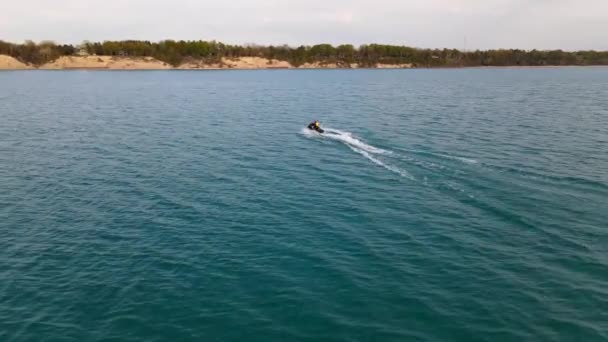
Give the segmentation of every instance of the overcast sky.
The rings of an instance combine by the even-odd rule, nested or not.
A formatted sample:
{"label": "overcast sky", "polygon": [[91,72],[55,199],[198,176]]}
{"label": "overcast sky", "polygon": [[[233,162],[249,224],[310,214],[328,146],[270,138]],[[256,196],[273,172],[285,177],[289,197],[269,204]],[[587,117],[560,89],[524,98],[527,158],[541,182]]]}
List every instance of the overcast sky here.
{"label": "overcast sky", "polygon": [[5,0],[0,7],[0,39],[18,42],[28,39],[75,43],[88,40],[143,39],[149,40],[176,39],[214,39],[229,43],[291,44],[342,43],[360,44],[373,42],[437,48],[463,48],[472,49],[502,48],[549,49],[561,48],[566,50],[587,49],[608,50],[608,0],[334,0],[44,0]]}

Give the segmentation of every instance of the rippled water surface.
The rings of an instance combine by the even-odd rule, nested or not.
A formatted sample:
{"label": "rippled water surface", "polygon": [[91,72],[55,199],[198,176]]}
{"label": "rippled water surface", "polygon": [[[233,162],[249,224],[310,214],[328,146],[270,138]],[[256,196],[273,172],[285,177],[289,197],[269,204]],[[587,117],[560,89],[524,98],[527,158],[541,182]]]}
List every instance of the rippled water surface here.
{"label": "rippled water surface", "polygon": [[[328,71],[175,71],[141,72],[33,71],[0,73],[0,341],[14,341],[603,341],[608,340],[608,68],[558,68],[552,69],[386,70]],[[311,134],[302,128],[317,117],[327,129],[326,135]]]}

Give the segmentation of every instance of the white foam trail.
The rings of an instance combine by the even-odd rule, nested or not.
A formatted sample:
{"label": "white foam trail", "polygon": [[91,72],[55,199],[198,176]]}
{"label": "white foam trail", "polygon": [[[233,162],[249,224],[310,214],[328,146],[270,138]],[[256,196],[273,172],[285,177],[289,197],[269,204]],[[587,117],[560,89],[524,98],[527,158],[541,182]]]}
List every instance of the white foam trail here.
{"label": "white foam trail", "polygon": [[346,144],[350,147],[354,147],[367,152],[375,154],[390,154],[391,152],[383,149],[377,148],[366,143],[352,136],[352,133],[330,128],[325,128],[325,132],[322,136],[332,139],[340,141]]}
{"label": "white foam trail", "polygon": [[388,170],[398,174],[403,177],[407,178],[411,180],[415,180],[415,178],[410,174],[406,171],[393,166],[389,165],[386,164],[374,157],[368,152],[366,151],[347,144],[352,150],[362,155],[374,163]]}
{"label": "white foam trail", "polygon": [[311,137],[320,136],[320,134],[312,130],[305,127],[301,129],[301,134],[306,135],[304,136]]}
{"label": "white foam trail", "polygon": [[474,159],[456,156],[447,155],[434,153],[434,155],[446,158],[460,161],[464,163],[473,164],[479,163],[478,162],[478,161]]}
{"label": "white foam trail", "polygon": [[353,136],[352,133],[330,128],[324,128],[325,132],[321,134],[306,128],[302,128],[302,133],[309,137],[318,137],[327,138],[342,142],[352,150],[360,154],[377,165],[411,180],[416,180],[413,176],[406,171],[390,165],[386,164],[372,155],[373,154],[391,154],[391,151],[386,150],[375,147],[364,142]]}
{"label": "white foam trail", "polygon": [[405,150],[407,151],[416,153],[425,154],[441,157],[448,159],[456,160],[461,162],[470,164],[474,164],[478,163],[478,161],[474,159],[470,158],[449,155],[431,152],[427,151],[415,150]]}

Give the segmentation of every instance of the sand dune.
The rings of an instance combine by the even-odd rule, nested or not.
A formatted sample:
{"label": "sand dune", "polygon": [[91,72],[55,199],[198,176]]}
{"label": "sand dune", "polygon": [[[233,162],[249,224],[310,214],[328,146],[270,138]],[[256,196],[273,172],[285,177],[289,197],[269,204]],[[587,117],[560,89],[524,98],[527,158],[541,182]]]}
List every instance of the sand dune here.
{"label": "sand dune", "polygon": [[291,64],[285,61],[273,60],[257,57],[242,57],[240,58],[223,58],[220,63],[207,63],[201,60],[190,60],[179,66],[178,69],[265,69],[288,68],[294,68]]}
{"label": "sand dune", "polygon": [[129,57],[99,56],[64,56],[52,62],[40,66],[39,69],[108,69],[129,70],[127,69],[138,70],[171,69],[171,66],[165,63],[150,57],[137,57],[139,58]]}
{"label": "sand dune", "polygon": [[0,70],[15,70],[26,69],[30,69],[31,67],[25,64],[10,56],[4,55],[0,55]]}
{"label": "sand dune", "polygon": [[281,61],[273,59],[271,60],[265,58],[255,57],[242,57],[240,58],[236,58],[230,59],[224,58],[222,62],[229,68],[238,69],[262,69],[285,68],[294,68],[291,64],[285,61]]}
{"label": "sand dune", "polygon": [[[108,56],[63,56],[56,60],[38,67],[38,69],[48,70],[77,69],[100,69],[123,70],[151,70],[174,69],[290,69],[295,67],[288,62],[257,57],[224,58],[218,63],[208,63],[203,60],[189,60],[176,68],[166,63],[150,57],[130,57]],[[358,68],[358,64],[349,64],[323,63],[316,62],[314,63],[306,63],[298,67],[302,69],[325,69],[348,68]],[[0,69],[32,69],[34,68],[21,62],[9,56],[0,55]],[[379,64],[376,68],[411,68],[412,64],[403,64],[399,65],[387,64]]]}
{"label": "sand dune", "polygon": [[406,64],[382,64],[380,63],[376,65],[376,68],[381,69],[392,69],[399,68],[403,69],[404,68],[412,68],[413,66],[414,65],[410,63]]}
{"label": "sand dune", "polygon": [[200,70],[208,69],[212,70],[225,68],[219,63],[205,63],[204,61],[200,60],[191,60],[182,64],[175,69],[202,69]]}
{"label": "sand dune", "polygon": [[312,63],[305,63],[298,67],[304,69],[334,69],[338,68],[338,65],[334,63],[323,63],[316,62]]}

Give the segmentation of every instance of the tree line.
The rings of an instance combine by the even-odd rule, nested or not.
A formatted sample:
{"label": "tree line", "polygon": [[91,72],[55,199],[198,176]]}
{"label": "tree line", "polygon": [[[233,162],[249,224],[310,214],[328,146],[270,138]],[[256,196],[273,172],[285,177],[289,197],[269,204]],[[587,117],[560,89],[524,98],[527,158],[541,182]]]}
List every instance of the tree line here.
{"label": "tree line", "polygon": [[78,46],[67,44],[58,44],[48,41],[38,43],[27,41],[21,44],[10,43],[0,40],[0,54],[9,55],[27,64],[40,65],[55,60],[60,57],[81,54],[138,57],[152,57],[174,66],[190,61],[201,61],[205,63],[219,63],[223,58],[258,57],[286,61],[297,67],[305,63],[335,64],[342,67],[348,67],[355,63],[362,67],[374,67],[380,64],[410,64],[414,67],[463,67],[486,66],[549,66],[572,65],[608,65],[608,51],[582,51],[568,52],[560,50],[531,50],[509,49],[465,51],[454,49],[425,49],[403,46],[376,44],[368,44],[357,47],[349,44],[335,46],[328,44],[294,47],[286,45],[276,46],[246,45],[231,45],[213,41],[184,41],[166,40],[158,42],[129,40],[121,41],[85,42]]}

